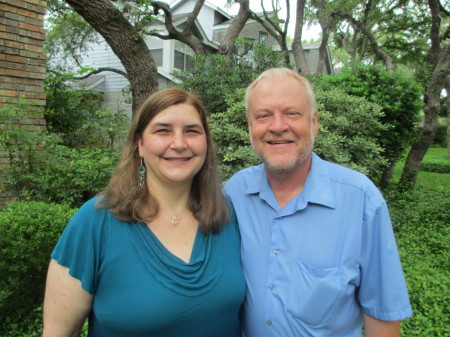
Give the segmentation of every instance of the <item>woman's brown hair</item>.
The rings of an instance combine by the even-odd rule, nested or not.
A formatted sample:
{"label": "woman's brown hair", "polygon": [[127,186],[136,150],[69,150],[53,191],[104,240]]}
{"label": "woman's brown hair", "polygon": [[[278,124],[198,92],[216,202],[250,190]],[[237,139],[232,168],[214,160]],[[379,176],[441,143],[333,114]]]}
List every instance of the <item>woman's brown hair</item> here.
{"label": "woman's brown hair", "polygon": [[192,105],[199,113],[204,128],[207,141],[207,152],[204,164],[200,170],[195,176],[192,184],[188,206],[201,225],[202,233],[217,232],[222,225],[229,221],[229,209],[222,193],[213,142],[206,115],[203,105],[197,96],[182,89],[173,87],[161,90],[152,94],[148,97],[132,120],[127,140],[122,151],[121,158],[106,188],[102,193],[97,205],[99,207],[107,208],[120,220],[130,222],[149,222],[158,214],[159,208],[157,197],[152,195],[148,188],[139,186],[138,177],[138,168],[141,162],[138,150],[138,144],[144,130],[151,120],[159,113],[170,106],[184,103]]}

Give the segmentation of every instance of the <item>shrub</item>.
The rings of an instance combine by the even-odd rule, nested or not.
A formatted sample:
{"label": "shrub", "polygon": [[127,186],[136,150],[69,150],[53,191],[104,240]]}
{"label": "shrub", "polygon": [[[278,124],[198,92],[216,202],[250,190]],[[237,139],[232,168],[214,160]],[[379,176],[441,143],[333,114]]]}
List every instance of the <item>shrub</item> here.
{"label": "shrub", "polygon": [[[318,91],[317,96],[319,111],[319,125],[320,129],[316,141],[315,151],[325,159],[356,169],[373,177],[379,175],[385,162],[381,155],[382,150],[376,140],[380,132],[384,130],[383,125],[378,121],[381,115],[380,108],[375,104],[367,101],[363,98],[351,96],[335,88],[326,92]],[[227,103],[230,107],[226,112],[213,114],[210,118],[212,133],[217,145],[217,150],[223,179],[228,179],[232,174],[245,167],[257,164],[259,160],[251,148],[249,138],[243,98],[244,90],[240,89],[227,96]]]}
{"label": "shrub", "polygon": [[439,173],[450,173],[450,160],[446,159],[429,159],[427,160],[423,160],[421,164],[420,169],[421,171],[425,171]]}
{"label": "shrub", "polygon": [[379,66],[359,64],[344,69],[340,75],[332,76],[316,76],[314,82],[314,88],[318,89],[327,90],[332,87],[336,87],[351,95],[365,97],[368,101],[376,103],[380,106],[384,115],[381,118],[381,122],[387,127],[386,131],[378,135],[378,144],[384,149],[383,156],[387,161],[388,165],[381,183],[386,186],[390,178],[391,167],[397,161],[412,142],[417,133],[417,125],[420,119],[420,113],[422,105],[422,87],[411,78],[402,72],[398,71],[389,73]]}
{"label": "shrub", "polygon": [[219,112],[211,115],[209,119],[212,135],[215,141],[219,163],[219,170],[224,181],[236,172],[246,167],[258,164],[260,162],[253,150],[250,144],[245,109],[245,104],[243,98],[245,90],[241,89],[227,96],[226,103],[230,106],[226,112]]}
{"label": "shrub", "polygon": [[450,192],[446,190],[433,190],[418,187],[414,191],[401,193],[396,191],[390,191],[386,196],[390,210],[406,280],[413,309],[414,315],[402,323],[403,336],[446,336],[450,322],[450,311],[448,305],[450,298],[450,281],[448,277],[448,271],[450,267],[450,262],[448,258],[448,248],[450,244],[450,229],[448,225],[450,221]]}
{"label": "shrub", "polygon": [[245,88],[263,71],[269,68],[283,65],[283,60],[279,52],[269,49],[265,43],[255,43],[241,39],[236,42],[236,48],[243,51],[242,55],[237,56],[234,62],[229,62],[223,55],[215,55],[204,56],[198,55],[192,58],[193,66],[191,70],[175,72],[174,75],[180,82],[180,86],[188,90],[195,92],[201,99],[207,111],[212,114],[224,112],[228,109],[227,97],[236,90]]}
{"label": "shrub", "polygon": [[49,138],[42,144],[40,149],[35,147],[21,150],[15,158],[26,158],[25,160],[11,159],[10,166],[5,169],[8,183],[3,188],[13,190],[20,200],[29,200],[69,204],[74,207],[78,207],[83,203],[101,191],[106,185],[117,160],[119,153],[118,149],[114,148],[88,150],[90,149],[72,149],[65,146],[56,144],[53,139]]}
{"label": "shrub", "polygon": [[433,145],[436,146],[443,147],[447,147],[447,141],[448,143],[447,136],[447,125],[439,125],[439,127],[437,128],[435,136],[433,140]]}
{"label": "shrub", "polygon": [[47,267],[50,260],[50,254],[58,239],[69,220],[76,210],[66,205],[60,205],[41,202],[13,202],[0,212],[0,254],[2,258],[0,265],[0,281],[2,292],[0,304],[0,321],[4,321],[9,315],[17,323],[16,317],[28,315],[34,308],[42,303]]}
{"label": "shrub", "polygon": [[387,162],[383,157],[383,150],[378,141],[380,136],[387,128],[379,121],[383,116],[380,106],[361,97],[351,96],[338,89],[331,89],[326,91],[317,90],[316,94],[319,114],[319,132],[316,140],[315,151],[324,159],[358,170],[373,179],[379,178]]}

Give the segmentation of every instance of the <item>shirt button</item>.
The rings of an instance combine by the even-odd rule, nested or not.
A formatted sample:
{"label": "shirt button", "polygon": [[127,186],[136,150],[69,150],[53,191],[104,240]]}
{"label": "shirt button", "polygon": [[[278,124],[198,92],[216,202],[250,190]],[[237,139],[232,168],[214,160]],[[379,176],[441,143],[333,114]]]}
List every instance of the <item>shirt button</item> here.
{"label": "shirt button", "polygon": [[279,250],[278,249],[274,249],[273,251],[275,254],[279,254]]}
{"label": "shirt button", "polygon": [[268,326],[272,325],[272,321],[268,320],[266,323],[268,324],[266,325],[270,325]]}
{"label": "shirt button", "polygon": [[269,287],[270,290],[274,289],[274,285],[270,284]]}

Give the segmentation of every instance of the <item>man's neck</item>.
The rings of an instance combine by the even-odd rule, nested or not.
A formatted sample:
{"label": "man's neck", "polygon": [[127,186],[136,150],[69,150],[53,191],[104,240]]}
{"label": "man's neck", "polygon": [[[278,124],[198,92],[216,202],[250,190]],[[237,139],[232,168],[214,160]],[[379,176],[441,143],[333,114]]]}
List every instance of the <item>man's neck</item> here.
{"label": "man's neck", "polygon": [[283,171],[279,170],[275,171],[266,169],[266,172],[269,184],[280,208],[282,209],[303,190],[307,177],[311,167],[312,156],[310,156],[298,167],[291,170],[287,170]]}

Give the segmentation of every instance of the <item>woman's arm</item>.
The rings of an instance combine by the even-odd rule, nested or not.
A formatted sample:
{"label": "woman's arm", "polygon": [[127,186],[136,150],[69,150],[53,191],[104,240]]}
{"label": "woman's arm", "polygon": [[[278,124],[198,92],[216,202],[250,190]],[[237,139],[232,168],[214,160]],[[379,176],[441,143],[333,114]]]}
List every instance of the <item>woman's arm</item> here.
{"label": "woman's arm", "polygon": [[52,259],[49,266],[45,293],[44,304],[43,325],[44,323],[43,337],[51,337],[55,336],[62,337],[71,337],[79,336],[83,324],[91,309],[92,305],[93,296],[83,289],[79,280],[68,274],[69,269],[60,265]]}

